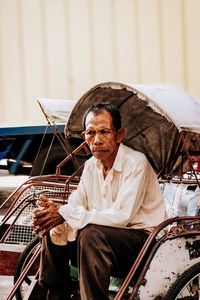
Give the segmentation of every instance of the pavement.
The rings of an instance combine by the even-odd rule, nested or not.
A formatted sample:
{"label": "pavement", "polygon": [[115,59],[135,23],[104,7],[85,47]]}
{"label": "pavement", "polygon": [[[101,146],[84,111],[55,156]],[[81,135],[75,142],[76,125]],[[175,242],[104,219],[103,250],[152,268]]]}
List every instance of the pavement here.
{"label": "pavement", "polygon": [[0,276],[0,299],[2,300],[6,300],[13,286],[13,277],[11,276]]}
{"label": "pavement", "polygon": [[[9,175],[7,171],[5,170],[0,170],[0,205],[4,202],[11,193],[20,185],[28,179],[28,176],[24,175]],[[13,286],[13,276],[4,276],[0,275],[0,300],[6,300]],[[0,213],[0,219],[3,214],[3,210],[1,210]]]}

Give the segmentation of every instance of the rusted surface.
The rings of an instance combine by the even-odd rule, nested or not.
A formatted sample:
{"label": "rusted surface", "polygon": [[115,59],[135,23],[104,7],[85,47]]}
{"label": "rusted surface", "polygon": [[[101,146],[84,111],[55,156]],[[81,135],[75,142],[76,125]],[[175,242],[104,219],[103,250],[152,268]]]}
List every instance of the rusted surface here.
{"label": "rusted surface", "polygon": [[191,260],[196,258],[200,257],[200,240],[198,240],[193,242],[189,243],[191,242],[186,241],[186,245],[185,248],[188,249],[189,253],[189,256]]}
{"label": "rusted surface", "polygon": [[197,217],[193,217],[193,220],[187,220],[183,221],[179,224],[177,226],[173,226],[169,231],[167,234],[167,238],[170,239],[178,238],[178,237],[186,235],[190,235],[194,234],[194,236],[200,234],[200,223],[199,216],[195,216]]}
{"label": "rusted surface", "polygon": [[18,252],[12,252],[4,251],[0,251],[0,275],[9,276],[10,276],[14,275],[16,267],[16,264],[18,259],[20,255],[20,253]]}
{"label": "rusted surface", "polygon": [[[181,274],[192,265],[200,261],[200,257],[198,248],[200,241],[200,236],[191,236],[189,237],[181,237],[170,240],[166,240],[158,249],[153,258],[146,273],[144,278],[146,281],[145,285],[140,285],[137,296],[139,300],[149,300],[156,299],[156,297],[163,297],[176,279]],[[194,257],[191,260],[191,254]]]}

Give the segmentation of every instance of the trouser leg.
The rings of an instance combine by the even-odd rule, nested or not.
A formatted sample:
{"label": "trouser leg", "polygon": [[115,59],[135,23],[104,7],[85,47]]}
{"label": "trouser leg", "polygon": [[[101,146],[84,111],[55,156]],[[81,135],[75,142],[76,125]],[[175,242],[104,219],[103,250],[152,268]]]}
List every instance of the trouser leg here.
{"label": "trouser leg", "polygon": [[45,299],[52,300],[63,300],[70,299],[71,289],[70,271],[69,262],[69,245],[61,246],[56,245],[51,242],[49,234],[42,239],[42,244],[40,264],[39,273],[39,282],[42,287],[47,290],[47,298]]}
{"label": "trouser leg", "polygon": [[80,291],[82,300],[108,300],[108,291],[110,280],[110,276],[120,271],[120,274],[127,274],[148,236],[147,234],[142,231],[130,229],[122,229],[90,224],[80,231],[78,235],[79,270],[80,282]]}

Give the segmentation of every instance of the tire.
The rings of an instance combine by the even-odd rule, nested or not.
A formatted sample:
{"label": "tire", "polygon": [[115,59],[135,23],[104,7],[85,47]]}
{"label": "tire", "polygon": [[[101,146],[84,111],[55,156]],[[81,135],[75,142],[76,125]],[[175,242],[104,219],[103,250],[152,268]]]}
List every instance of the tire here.
{"label": "tire", "polygon": [[200,262],[195,264],[182,273],[181,276],[176,279],[176,280],[172,285],[165,296],[164,296],[163,300],[182,300],[180,299],[188,300],[199,300],[200,298]]}
{"label": "tire", "polygon": [[[15,284],[27,264],[34,253],[36,249],[39,245],[40,243],[40,239],[37,237],[30,242],[21,254],[19,258],[17,263],[15,272],[14,277],[14,282]],[[30,286],[31,282],[31,276],[34,276],[36,273],[39,267],[39,258],[38,258],[32,267],[27,275],[24,279],[23,283],[21,285],[17,290],[15,294],[16,300],[22,300],[23,298],[24,291]]]}
{"label": "tire", "polygon": [[[42,148],[38,156],[36,161],[35,161],[31,172],[31,176],[45,175],[50,174],[55,174],[57,165],[63,160],[67,157],[68,153],[65,152],[63,148],[59,144],[55,144],[50,151],[49,156],[48,154],[49,148],[49,147]],[[75,168],[73,163],[70,159],[61,169],[61,174],[66,175],[70,175],[74,172]],[[48,155],[48,157],[45,165],[44,165],[47,155]]]}

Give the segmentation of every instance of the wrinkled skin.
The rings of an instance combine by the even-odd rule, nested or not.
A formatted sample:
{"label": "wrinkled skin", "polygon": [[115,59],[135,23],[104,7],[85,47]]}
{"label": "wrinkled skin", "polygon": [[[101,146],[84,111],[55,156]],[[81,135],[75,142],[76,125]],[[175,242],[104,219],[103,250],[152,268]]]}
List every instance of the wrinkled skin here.
{"label": "wrinkled skin", "polygon": [[36,204],[37,204],[38,208],[37,208],[33,211],[32,220],[32,224],[34,228],[34,234],[39,234],[40,237],[44,236],[50,229],[64,222],[64,220],[62,216],[58,213],[58,210],[60,205],[56,203],[55,203],[43,195],[40,195],[39,199]]}

